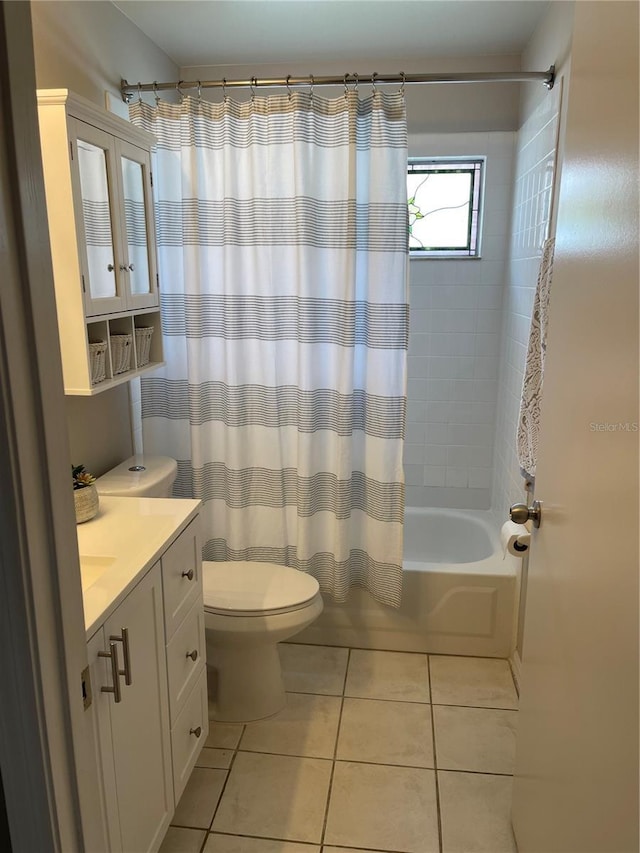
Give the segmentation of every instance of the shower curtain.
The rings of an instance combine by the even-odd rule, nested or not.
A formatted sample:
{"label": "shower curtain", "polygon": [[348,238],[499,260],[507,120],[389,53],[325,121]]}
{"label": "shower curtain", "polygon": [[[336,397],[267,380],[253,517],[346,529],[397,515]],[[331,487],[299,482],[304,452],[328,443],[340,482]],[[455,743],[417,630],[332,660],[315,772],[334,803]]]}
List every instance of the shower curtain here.
{"label": "shower curtain", "polygon": [[169,454],[179,460],[175,495],[203,499],[204,559],[270,561],[311,573],[337,602],[346,600],[351,585],[364,586],[380,601],[397,607],[401,594],[404,488],[402,467],[408,327],[407,283],[406,120],[403,94],[377,92],[362,100],[353,89],[333,100],[305,93],[211,103],[185,97],[180,104],[135,102],[130,109],[132,120],[158,137],[154,181],[166,366],[141,382],[144,452]]}

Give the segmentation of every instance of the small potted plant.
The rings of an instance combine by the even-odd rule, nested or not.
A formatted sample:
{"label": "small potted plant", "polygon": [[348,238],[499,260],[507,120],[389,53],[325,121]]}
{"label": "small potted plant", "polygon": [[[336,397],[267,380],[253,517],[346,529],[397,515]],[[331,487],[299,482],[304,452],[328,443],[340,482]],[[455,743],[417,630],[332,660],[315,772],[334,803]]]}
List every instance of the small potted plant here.
{"label": "small potted plant", "polygon": [[85,471],[84,465],[72,466],[72,476],[74,495],[76,523],[82,523],[94,517],[98,513],[99,500],[98,493],[94,484],[96,478],[90,473]]}

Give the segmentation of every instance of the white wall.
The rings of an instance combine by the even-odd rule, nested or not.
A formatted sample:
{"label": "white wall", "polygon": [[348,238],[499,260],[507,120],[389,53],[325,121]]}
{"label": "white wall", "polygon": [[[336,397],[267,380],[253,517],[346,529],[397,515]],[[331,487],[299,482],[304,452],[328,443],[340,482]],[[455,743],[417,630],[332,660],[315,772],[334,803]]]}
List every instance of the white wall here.
{"label": "white wall", "polygon": [[410,261],[410,334],[408,368],[408,400],[405,454],[406,497],[407,505],[489,509],[491,484],[503,285],[510,221],[514,136],[511,132],[419,135],[410,136],[410,156],[487,156],[481,259],[415,259]]}
{"label": "white wall", "polygon": [[495,435],[493,490],[493,507],[501,524],[507,519],[509,505],[524,499],[524,484],[516,456],[516,432],[524,373],[529,332],[543,243],[549,231],[556,154],[560,96],[559,85],[533,110],[517,135],[517,142],[511,243],[505,285],[500,354],[498,412]]}
{"label": "white wall", "polygon": [[[118,95],[121,77],[137,80],[177,79],[178,67],[145,35],[110,2],[33,2],[31,6],[37,88],[67,88],[105,107],[105,91]],[[73,464],[83,463],[92,472],[99,475],[133,451],[128,383],[91,398],[67,397],[67,418]]]}
{"label": "white wall", "polygon": [[562,162],[563,117],[568,97],[571,37],[573,25],[574,3],[563,0],[550,4],[523,54],[522,68],[531,70],[556,64],[557,84],[549,94],[543,87],[523,86],[516,158],[513,219],[509,261],[506,273],[495,444],[492,506],[498,525],[506,521],[509,505],[524,499],[525,491],[516,456],[516,430],[530,323],[543,239],[547,232],[552,236],[554,231],[554,207],[549,189],[553,180],[553,195],[557,194]]}

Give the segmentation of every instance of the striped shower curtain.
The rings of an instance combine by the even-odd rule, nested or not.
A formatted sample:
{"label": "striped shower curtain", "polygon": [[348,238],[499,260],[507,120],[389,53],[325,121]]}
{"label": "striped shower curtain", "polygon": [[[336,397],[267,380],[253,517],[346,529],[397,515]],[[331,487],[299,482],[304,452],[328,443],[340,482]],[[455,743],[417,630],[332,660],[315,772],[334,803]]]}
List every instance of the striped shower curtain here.
{"label": "striped shower curtain", "polygon": [[338,603],[345,600],[352,585],[364,586],[380,601],[397,607],[401,596],[404,490],[402,466],[408,326],[407,293],[406,119],[403,95],[377,92],[364,100],[353,90],[333,100],[303,93],[213,104],[186,97],[181,104],[132,104],[131,118],[158,138],[154,179],[166,366],[142,381],[144,451],[177,457],[179,472],[174,495],[203,499],[204,559],[268,561],[310,572]]}

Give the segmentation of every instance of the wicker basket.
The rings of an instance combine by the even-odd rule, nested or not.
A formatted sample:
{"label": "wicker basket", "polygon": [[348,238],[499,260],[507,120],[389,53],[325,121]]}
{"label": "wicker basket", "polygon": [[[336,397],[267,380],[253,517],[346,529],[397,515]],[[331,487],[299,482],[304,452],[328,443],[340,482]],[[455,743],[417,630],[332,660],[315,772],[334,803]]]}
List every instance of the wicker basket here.
{"label": "wicker basket", "polygon": [[137,367],[141,367],[147,365],[150,359],[150,353],[151,339],[155,328],[153,327],[135,327],[135,334],[137,362]]}
{"label": "wicker basket", "polygon": [[105,380],[106,374],[106,353],[107,345],[106,341],[89,342],[89,350],[91,377],[91,384],[97,384]]}
{"label": "wicker basket", "polygon": [[133,337],[131,334],[116,334],[110,336],[111,357],[113,374],[116,375],[130,370],[131,362],[132,341]]}

